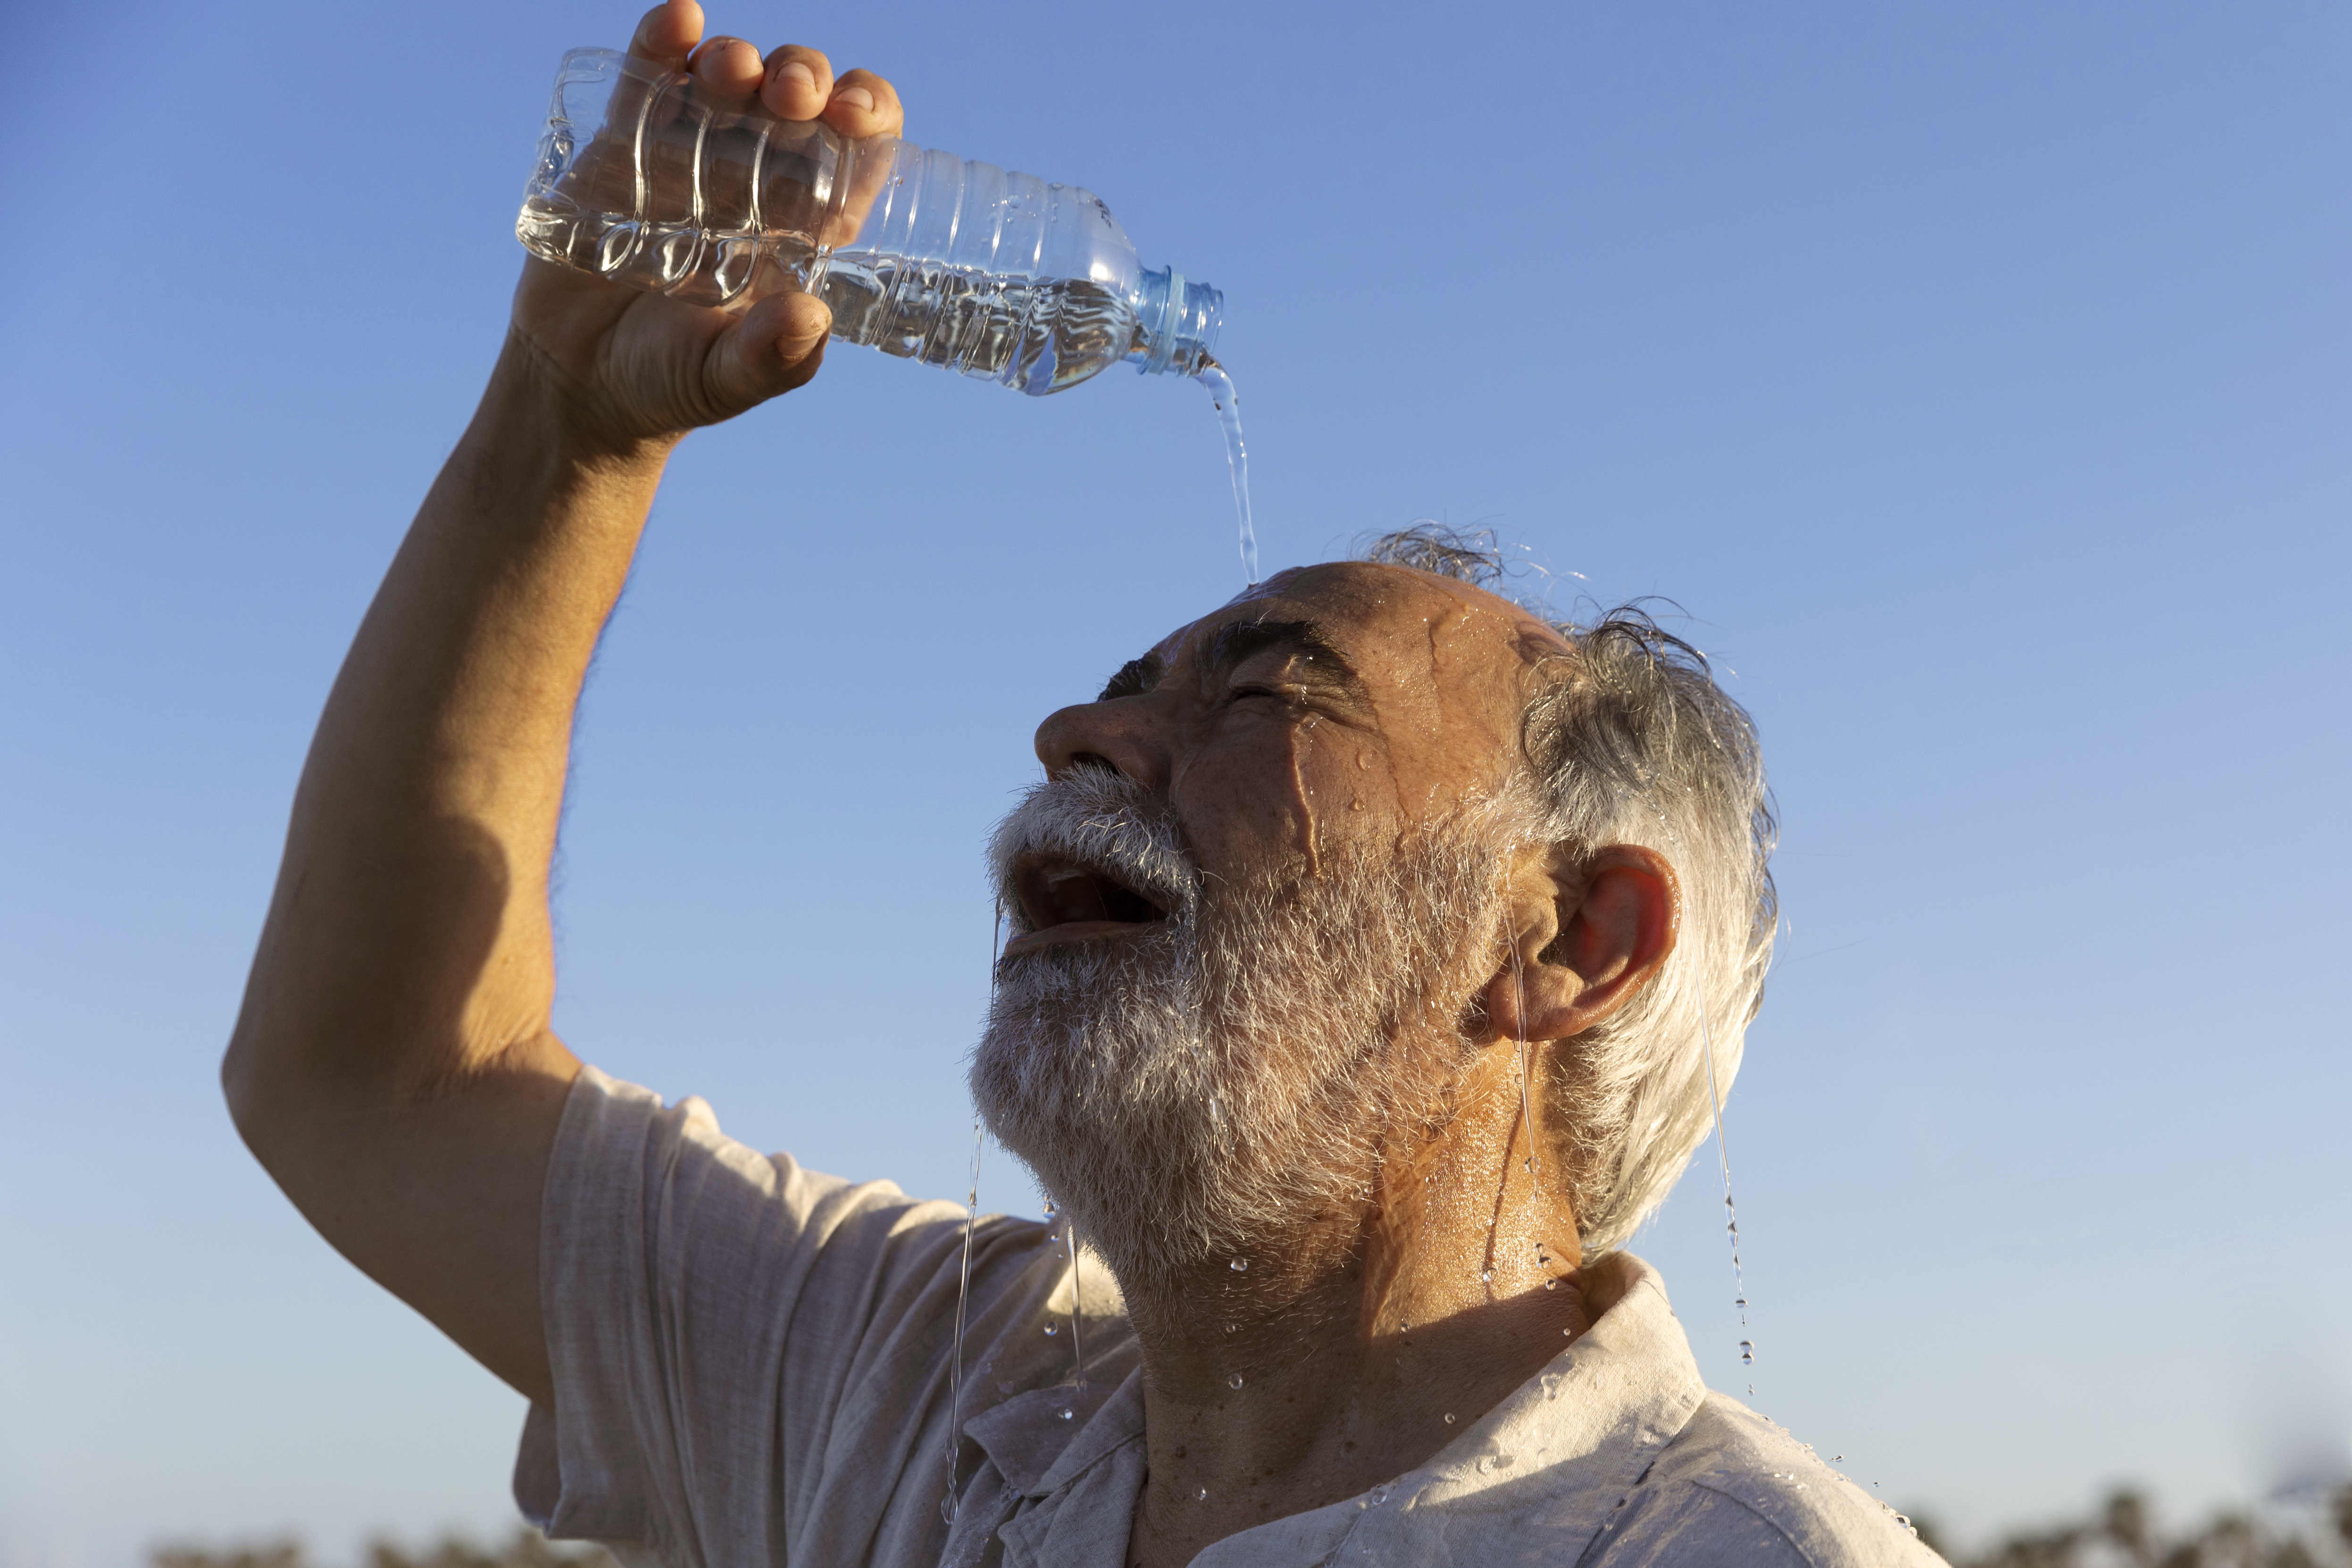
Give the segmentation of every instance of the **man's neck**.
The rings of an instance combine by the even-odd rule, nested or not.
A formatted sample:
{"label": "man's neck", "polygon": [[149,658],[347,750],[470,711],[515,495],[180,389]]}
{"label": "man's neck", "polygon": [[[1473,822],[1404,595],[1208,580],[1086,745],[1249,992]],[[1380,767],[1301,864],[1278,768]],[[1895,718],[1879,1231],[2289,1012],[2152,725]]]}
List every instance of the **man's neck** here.
{"label": "man's neck", "polygon": [[1215,1258],[1174,1290],[1128,1300],[1142,1352],[1149,1474],[1129,1546],[1132,1568],[1181,1568],[1206,1545],[1256,1525],[1341,1500],[1423,1464],[1563,1350],[1608,1303],[1580,1276],[1576,1222],[1557,1172],[1528,1168],[1528,1143],[1510,1053],[1489,1051],[1447,1125],[1427,1144],[1390,1162],[1370,1210],[1307,1226],[1240,1271]]}

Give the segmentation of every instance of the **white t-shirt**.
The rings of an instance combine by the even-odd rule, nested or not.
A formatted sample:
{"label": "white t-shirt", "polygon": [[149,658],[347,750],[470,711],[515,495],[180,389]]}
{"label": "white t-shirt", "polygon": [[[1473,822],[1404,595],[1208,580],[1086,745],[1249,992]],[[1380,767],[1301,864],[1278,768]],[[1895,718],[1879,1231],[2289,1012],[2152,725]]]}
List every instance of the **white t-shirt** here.
{"label": "white t-shirt", "polygon": [[[853,1185],[729,1141],[698,1099],[674,1107],[588,1068],[564,1110],[544,1195],[541,1290],[556,1406],[531,1408],[514,1483],[522,1510],[554,1537],[599,1541],[629,1563],[688,1568],[1119,1568],[1146,1468],[1138,1350],[1110,1278],[1088,1257],[1074,1267],[1042,1224],[997,1216],[981,1220],[972,1247],[951,1524],[947,1514],[954,1329],[965,1214],[951,1204],[908,1200],[888,1183]],[[1240,1532],[1201,1552],[1196,1568],[1312,1568],[1337,1563],[1719,1568],[1908,1568],[1939,1562],[1879,1504],[1763,1418],[1705,1389],[1656,1274],[1643,1267],[1628,1294],[1541,1372],[1419,1468],[1356,1498]]]}

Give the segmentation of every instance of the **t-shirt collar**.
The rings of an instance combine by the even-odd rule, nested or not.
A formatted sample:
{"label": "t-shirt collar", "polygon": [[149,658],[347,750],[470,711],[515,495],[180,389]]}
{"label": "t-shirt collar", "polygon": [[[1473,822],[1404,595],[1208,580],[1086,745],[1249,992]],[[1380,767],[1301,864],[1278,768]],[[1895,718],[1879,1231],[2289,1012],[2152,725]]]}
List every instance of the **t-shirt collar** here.
{"label": "t-shirt collar", "polygon": [[[1544,1368],[1418,1468],[1354,1498],[1241,1532],[1202,1552],[1196,1565],[1318,1562],[1354,1529],[1369,1550],[1384,1541],[1396,1549],[1453,1511],[1504,1507],[1602,1528],[1635,1481],[1697,1410],[1706,1392],[1657,1273],[1633,1258],[1633,1280],[1622,1298]],[[1144,1412],[1139,1369],[1113,1389],[1059,1386],[1017,1395],[965,1423],[964,1431],[986,1452],[1009,1487],[1053,1510],[1085,1472],[1144,1435]]]}

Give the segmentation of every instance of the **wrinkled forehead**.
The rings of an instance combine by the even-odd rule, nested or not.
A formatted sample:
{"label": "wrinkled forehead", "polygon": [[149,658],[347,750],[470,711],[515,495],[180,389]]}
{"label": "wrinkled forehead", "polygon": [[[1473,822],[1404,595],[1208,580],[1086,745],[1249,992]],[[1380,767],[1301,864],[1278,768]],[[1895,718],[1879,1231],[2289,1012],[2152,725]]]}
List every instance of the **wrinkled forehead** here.
{"label": "wrinkled forehead", "polygon": [[1558,632],[1526,609],[1476,585],[1404,567],[1366,563],[1333,563],[1286,570],[1241,595],[1210,616],[1171,633],[1152,651],[1171,664],[1206,644],[1228,625],[1260,620],[1299,620],[1313,624],[1368,682],[1378,673],[1402,678],[1417,672],[1440,688],[1454,679],[1478,686],[1570,649]]}
{"label": "wrinkled forehead", "polygon": [[1254,644],[1230,633],[1243,623],[1283,627],[1283,644],[1313,649],[1314,658],[1354,693],[1351,728],[1374,748],[1394,785],[1399,808],[1413,818],[1487,795],[1520,761],[1522,719],[1538,662],[1570,651],[1560,636],[1521,607],[1472,585],[1406,568],[1351,562],[1287,571],[1166,639],[1155,652],[1163,668],[1209,671],[1219,665],[1219,649]]}

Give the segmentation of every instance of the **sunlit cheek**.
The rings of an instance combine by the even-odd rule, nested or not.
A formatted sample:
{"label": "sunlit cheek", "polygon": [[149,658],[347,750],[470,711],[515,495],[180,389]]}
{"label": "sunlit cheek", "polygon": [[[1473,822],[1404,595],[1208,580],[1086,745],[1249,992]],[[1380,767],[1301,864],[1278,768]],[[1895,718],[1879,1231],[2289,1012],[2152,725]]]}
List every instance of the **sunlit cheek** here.
{"label": "sunlit cheek", "polygon": [[1317,748],[1312,731],[1295,727],[1285,730],[1268,726],[1265,733],[1248,737],[1245,742],[1212,747],[1188,760],[1174,783],[1174,796],[1186,832],[1205,868],[1266,865],[1313,853],[1317,819],[1331,792],[1328,784],[1307,775]]}

